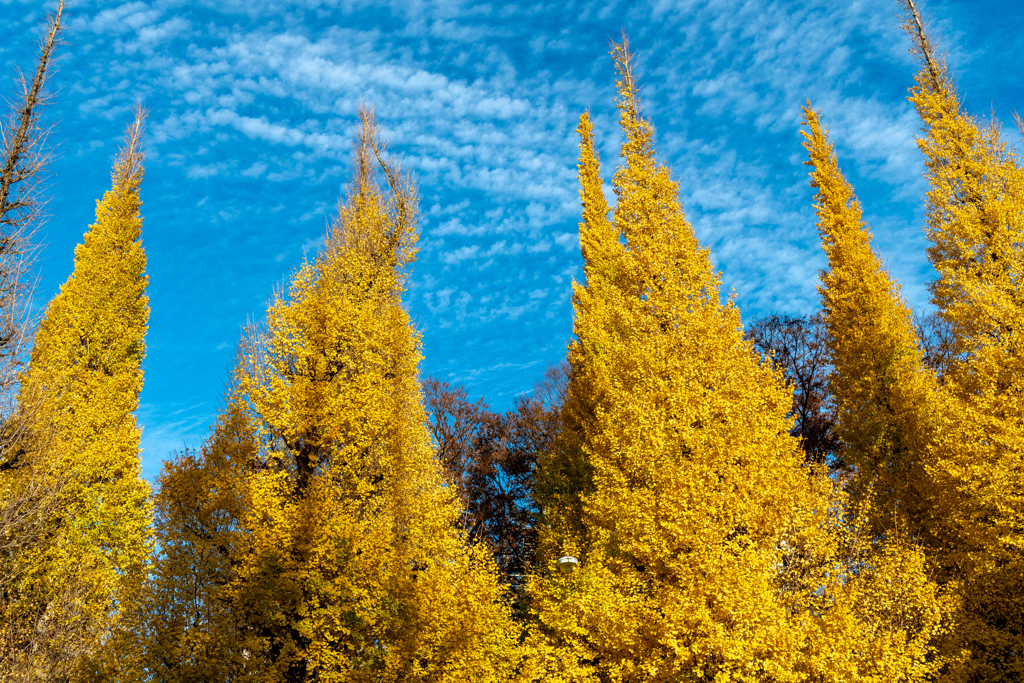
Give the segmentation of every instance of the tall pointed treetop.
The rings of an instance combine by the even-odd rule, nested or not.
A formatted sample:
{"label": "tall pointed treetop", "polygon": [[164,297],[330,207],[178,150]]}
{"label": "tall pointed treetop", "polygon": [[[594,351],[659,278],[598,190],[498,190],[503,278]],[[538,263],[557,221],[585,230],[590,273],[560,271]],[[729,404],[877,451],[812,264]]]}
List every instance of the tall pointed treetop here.
{"label": "tall pointed treetop", "polygon": [[[708,249],[701,248],[680,204],[678,185],[655,157],[652,125],[641,115],[633,58],[625,42],[614,47],[622,142],[621,163],[612,180],[617,200],[609,222],[588,114],[581,116],[579,175],[583,215],[579,233],[587,282],[574,284],[574,339],[569,346],[570,377],[561,435],[555,448],[538,460],[537,497],[542,510],[539,561],[529,587],[534,609],[555,654],[539,656],[540,666],[569,680],[680,680],[688,676],[753,677],[762,672],[782,672],[795,665],[797,636],[775,584],[780,540],[796,543],[796,530],[806,527],[818,501],[788,428],[791,398],[780,376],[743,341],[738,311],[731,301],[723,303]],[[563,576],[554,565],[562,554],[579,558],[577,572]]]}
{"label": "tall pointed treetop", "polygon": [[116,627],[121,609],[136,597],[145,573],[151,548],[149,488],[141,476],[138,427],[135,418],[143,383],[142,365],[149,312],[145,253],[141,243],[140,187],[144,157],[142,147],[145,113],[137,109],[111,173],[112,186],[96,204],[96,220],[75,250],[74,270],[46,309],[21,387],[22,409],[35,417],[39,439],[31,458],[69,474],[71,480],[64,488],[62,518],[55,521],[55,543],[41,551],[30,577],[41,595],[76,594],[76,609],[51,622],[58,639],[66,639],[73,663],[92,657]]}
{"label": "tall pointed treetop", "polygon": [[910,528],[915,535],[926,532],[929,492],[924,467],[926,452],[934,439],[935,421],[931,416],[935,409],[937,385],[933,372],[924,366],[910,309],[900,296],[898,284],[891,279],[871,246],[872,234],[863,222],[861,206],[839,167],[836,154],[817,113],[809,105],[803,108],[808,165],[812,166],[811,186],[818,189],[815,206],[819,231],[830,267],[823,272],[820,290],[829,338],[829,349],[833,370],[829,380],[838,405],[837,429],[844,446],[842,456],[855,473],[855,497],[869,500],[878,516],[876,533]]}
{"label": "tall pointed treetop", "polygon": [[[481,546],[468,544],[458,525],[459,503],[433,455],[419,383],[420,340],[402,303],[407,266],[415,254],[418,215],[415,187],[386,152],[372,112],[363,108],[353,151],[353,174],[321,252],[301,266],[287,289],[271,299],[265,326],[251,329],[244,340],[225,412],[199,457],[187,455],[168,465],[158,499],[160,540],[168,550],[159,563],[155,614],[168,616],[147,634],[148,667],[171,680],[194,680],[189,677],[247,677],[270,681],[500,681],[512,658],[511,622],[492,560]],[[177,642],[187,643],[186,671],[175,667]],[[195,586],[194,597],[182,597],[181,585]],[[193,603],[209,622],[193,618]]]}
{"label": "tall pointed treetop", "polygon": [[967,114],[946,66],[926,32],[914,0],[902,0],[907,16],[904,24],[921,67],[909,99],[916,106],[924,128],[918,141],[927,169],[926,235],[932,243],[927,254],[939,277],[931,284],[932,299],[950,332],[940,371],[951,402],[931,466],[933,480],[941,483],[940,507],[933,513],[937,526],[945,529],[946,544],[933,557],[936,576],[960,595],[962,610],[949,637],[949,648],[964,653],[961,665],[949,668],[949,680],[1008,680],[1024,676],[1024,631],[1020,627],[1024,610],[1024,483],[1024,343],[1024,165],[1018,152],[1008,145],[996,120],[986,123]]}

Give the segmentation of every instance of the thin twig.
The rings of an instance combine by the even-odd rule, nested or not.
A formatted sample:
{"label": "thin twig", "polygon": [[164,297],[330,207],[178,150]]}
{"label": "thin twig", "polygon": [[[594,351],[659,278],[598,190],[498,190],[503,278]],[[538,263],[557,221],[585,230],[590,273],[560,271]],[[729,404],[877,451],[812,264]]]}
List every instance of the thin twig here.
{"label": "thin twig", "polygon": [[915,0],[903,0],[903,4],[912,21],[916,35],[914,36],[919,50],[924,59],[936,90],[943,90],[943,84],[942,71],[934,58],[932,45],[927,36]]}
{"label": "thin twig", "polygon": [[613,47],[613,55],[620,66],[619,70],[627,85],[629,100],[627,107],[633,118],[639,119],[641,103],[634,73],[635,61],[635,54],[629,51],[629,38],[623,28],[621,42]]}
{"label": "thin twig", "polygon": [[0,174],[0,220],[5,221],[9,212],[25,207],[25,202],[17,200],[9,205],[8,201],[12,185],[35,175],[39,169],[39,164],[33,164],[27,169],[21,168],[28,149],[33,143],[33,133],[39,117],[38,107],[45,102],[42,91],[46,81],[54,47],[63,29],[61,22],[64,5],[64,0],[60,0],[54,15],[50,18],[48,32],[41,51],[36,71],[30,87],[25,88],[23,79],[23,103],[17,118],[19,124],[14,136],[6,145],[4,166]]}

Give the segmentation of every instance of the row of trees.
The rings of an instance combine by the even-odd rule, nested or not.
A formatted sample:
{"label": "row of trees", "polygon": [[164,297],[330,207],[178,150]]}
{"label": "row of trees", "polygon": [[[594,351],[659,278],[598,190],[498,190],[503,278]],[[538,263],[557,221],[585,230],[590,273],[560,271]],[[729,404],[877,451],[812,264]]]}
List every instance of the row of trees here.
{"label": "row of trees", "polygon": [[[26,153],[50,54],[59,36],[62,5],[56,13],[15,134],[7,135],[3,193],[11,316],[4,354],[9,402],[0,436],[0,680],[133,681],[1012,681],[1024,678],[1024,371],[1020,345],[1024,251],[1024,169],[997,129],[967,115],[911,1],[905,0],[906,28],[921,66],[910,96],[924,123],[920,143],[930,184],[926,207],[936,316],[917,323],[878,255],[818,112],[804,107],[804,134],[821,240],[830,264],[821,278],[822,313],[807,319],[769,317],[742,331],[740,316],[681,209],[677,185],[655,155],[653,128],[641,112],[632,55],[625,39],[613,49],[623,143],[609,208],[589,114],[579,120],[580,241],[586,281],[574,284],[574,334],[566,361],[504,415],[441,381],[419,381],[420,341],[401,302],[418,235],[416,186],[383,145],[372,111],[362,110],[351,179],[323,247],[270,302],[265,323],[245,331],[219,419],[203,447],[168,460],[151,497],[139,474],[137,408],[148,309],[140,211],[143,113],[138,111],[69,279],[47,308],[23,366],[31,322],[23,317],[29,215],[17,193],[37,170]],[[574,573],[555,569],[564,554],[579,558]]]}

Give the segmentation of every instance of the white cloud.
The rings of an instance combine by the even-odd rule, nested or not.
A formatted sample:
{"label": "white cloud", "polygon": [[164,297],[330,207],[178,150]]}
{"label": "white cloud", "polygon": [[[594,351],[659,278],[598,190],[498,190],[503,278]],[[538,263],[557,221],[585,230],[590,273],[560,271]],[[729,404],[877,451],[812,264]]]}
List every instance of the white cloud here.
{"label": "white cloud", "polygon": [[191,179],[205,179],[219,175],[227,169],[228,163],[220,162],[203,165],[193,165],[189,167],[186,173],[187,177]]}
{"label": "white cloud", "polygon": [[563,248],[567,253],[578,249],[579,241],[579,237],[578,233],[559,232],[554,235],[554,240],[557,245]]}
{"label": "white cloud", "polygon": [[448,252],[443,253],[440,258],[442,262],[449,265],[456,264],[464,260],[477,258],[480,254],[480,245],[471,245]]}
{"label": "white cloud", "polygon": [[[657,150],[674,172],[689,219],[723,272],[723,290],[736,289],[745,315],[768,311],[805,312],[817,306],[816,271],[825,264],[817,239],[799,135],[800,106],[809,98],[823,111],[844,168],[864,200],[880,249],[915,305],[926,300],[927,269],[920,232],[921,161],[914,143],[916,115],[903,99],[913,69],[893,19],[891,0],[836,3],[825,0],[669,0],[512,5],[476,4],[467,0],[226,0],[121,2],[87,1],[77,8],[75,43],[67,58],[73,85],[63,92],[83,163],[106,166],[117,139],[130,106],[141,97],[150,108],[151,168],[165,185],[147,195],[147,209],[191,225],[214,225],[224,247],[215,270],[236,268],[230,293],[256,307],[301,257],[322,245],[323,228],[347,171],[357,105],[372,104],[395,150],[419,180],[424,228],[411,286],[410,312],[425,332],[428,371],[450,362],[490,394],[511,396],[532,384],[531,370],[559,357],[570,330],[570,279],[581,277],[576,226],[580,209],[575,174],[578,140],[573,131],[580,113],[590,107],[606,182],[614,173],[619,143],[607,38],[626,26],[637,49],[646,105],[656,125]],[[954,39],[952,63],[981,62],[979,54],[958,48],[948,20],[937,25]],[[229,333],[220,331],[205,341],[209,350]],[[151,424],[176,422],[154,410]],[[954,0],[946,0],[935,11],[953,13]],[[159,363],[160,345],[154,342],[150,362]],[[84,141],[99,142],[90,154]]]}
{"label": "white cloud", "polygon": [[92,19],[72,26],[85,28],[95,33],[104,34],[120,34],[140,29],[156,22],[162,16],[162,10],[152,8],[144,2],[131,2],[109,9],[101,10]]}
{"label": "white cloud", "polygon": [[255,162],[249,167],[241,172],[242,176],[257,178],[267,171],[268,167],[266,163],[260,162]]}
{"label": "white cloud", "polygon": [[150,44],[162,42],[186,32],[190,29],[190,23],[185,19],[178,17],[174,17],[160,24],[148,26],[144,26],[138,29],[137,35],[140,42]]}

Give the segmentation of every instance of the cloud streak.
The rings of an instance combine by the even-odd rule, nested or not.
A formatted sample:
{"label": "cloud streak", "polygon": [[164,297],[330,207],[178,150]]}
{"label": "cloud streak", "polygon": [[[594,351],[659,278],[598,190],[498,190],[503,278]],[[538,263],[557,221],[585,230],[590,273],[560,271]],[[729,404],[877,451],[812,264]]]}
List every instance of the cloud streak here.
{"label": "cloud streak", "polygon": [[[510,5],[447,1],[277,0],[131,1],[83,0],[75,5],[71,46],[60,56],[64,89],[55,116],[68,140],[55,180],[61,188],[48,238],[54,264],[42,288],[51,293],[70,269],[70,251],[87,224],[93,199],[101,193],[128,109],[140,99],[150,108],[149,171],[144,192],[154,320],[145,394],[147,458],[160,458],[177,431],[195,435],[210,421],[232,349],[217,345],[237,337],[240,323],[261,316],[266,298],[319,243],[344,181],[358,104],[374,105],[394,149],[418,179],[423,209],[421,246],[408,295],[410,314],[423,334],[426,371],[467,382],[499,408],[532,385],[545,364],[559,361],[571,332],[571,280],[580,277],[575,125],[581,112],[590,109],[606,179],[613,174],[619,145],[608,39],[625,27],[638,51],[644,103],[656,127],[658,150],[679,183],[682,200],[701,241],[712,248],[725,290],[734,289],[746,318],[773,311],[800,313],[817,306],[816,275],[825,262],[818,245],[798,128],[801,107],[809,98],[829,126],[844,168],[861,197],[880,249],[914,306],[926,306],[929,274],[921,236],[922,164],[914,142],[918,123],[904,96],[913,71],[888,0],[836,3],[823,0],[669,0]],[[953,21],[960,13],[990,9],[961,0],[933,0],[928,7],[947,42],[953,67],[970,66],[979,77],[962,83],[1006,111],[1024,97],[991,57],[1023,47],[1024,12],[1002,11],[999,46]],[[8,0],[7,36],[30,32],[39,15],[34,5]],[[24,64],[31,44],[0,46],[2,59]],[[182,423],[165,406],[197,405],[194,422]]]}

